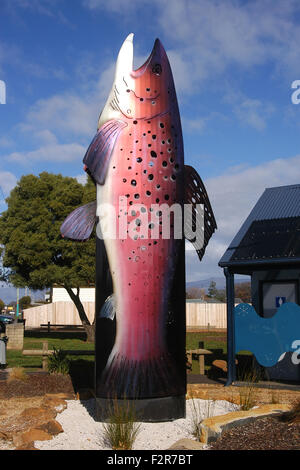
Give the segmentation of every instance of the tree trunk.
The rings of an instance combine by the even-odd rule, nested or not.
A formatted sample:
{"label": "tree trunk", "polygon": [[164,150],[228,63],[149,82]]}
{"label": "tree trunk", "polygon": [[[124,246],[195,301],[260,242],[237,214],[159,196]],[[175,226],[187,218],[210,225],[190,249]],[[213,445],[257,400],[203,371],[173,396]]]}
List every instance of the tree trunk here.
{"label": "tree trunk", "polygon": [[79,296],[80,290],[78,286],[76,295],[69,286],[64,285],[63,287],[66,289],[70,297],[74,303],[76,307],[81,321],[87,335],[87,341],[90,342],[94,342],[95,338],[95,322],[91,324],[86,314],[83,306]]}

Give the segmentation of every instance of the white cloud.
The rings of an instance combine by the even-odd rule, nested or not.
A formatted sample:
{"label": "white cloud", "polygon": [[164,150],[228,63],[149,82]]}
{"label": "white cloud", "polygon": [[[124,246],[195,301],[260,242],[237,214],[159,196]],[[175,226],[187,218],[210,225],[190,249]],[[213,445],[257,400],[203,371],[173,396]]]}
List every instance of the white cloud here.
{"label": "white cloud", "polygon": [[297,71],[300,57],[299,45],[300,35],[300,27],[296,19],[300,9],[299,2],[292,0],[255,0],[247,2],[232,0],[171,0],[141,0],[137,2],[128,2],[128,0],[82,0],[83,5],[92,10],[105,10],[115,14],[119,13],[124,18],[138,17],[146,6],[151,5],[164,36],[171,39],[177,44],[176,50],[168,52],[176,69],[176,63],[185,66],[177,68],[176,72],[179,87],[183,86],[187,89],[197,80],[219,76],[230,70],[232,65],[237,65],[246,69],[257,65],[273,63],[276,69],[286,73],[287,69]]}
{"label": "white cloud", "polygon": [[300,183],[300,155],[293,157],[276,159],[253,167],[243,168],[238,172],[236,167],[232,172],[229,168],[224,174],[217,177],[208,179],[204,182],[207,190],[214,213],[217,221],[218,229],[213,236],[208,246],[204,257],[201,263],[197,262],[197,256],[191,251],[187,251],[187,281],[202,279],[212,276],[218,276],[222,275],[222,271],[218,266],[219,261],[235,235],[264,191],[266,187],[287,185]]}
{"label": "white cloud", "polygon": [[66,144],[53,143],[49,143],[42,146],[34,150],[25,152],[13,152],[3,157],[1,157],[13,164],[16,163],[24,165],[28,165],[32,162],[75,162],[83,158],[86,148],[76,143]]}
{"label": "white cloud", "polygon": [[257,99],[252,99],[239,92],[228,91],[225,95],[223,99],[224,103],[229,103],[232,107],[233,112],[240,122],[254,128],[259,131],[264,130],[267,124],[267,121],[274,112],[276,108],[271,103],[267,102],[263,102]]}
{"label": "white cloud", "polygon": [[98,118],[108,96],[113,80],[114,64],[109,64],[95,81],[90,80],[88,84],[83,84],[82,91],[60,93],[48,98],[39,100],[31,106],[23,122],[17,125],[18,131],[31,136],[32,142],[37,141],[38,148],[28,151],[13,152],[3,157],[10,162],[17,162],[24,165],[29,165],[31,161],[72,162],[83,158],[89,143],[96,131]]}
{"label": "white cloud", "polygon": [[182,119],[182,123],[184,131],[190,132],[194,132],[196,131],[202,133],[205,129],[207,126],[208,122],[212,121],[212,120],[216,119],[229,120],[226,116],[221,113],[217,112],[211,112],[206,115],[207,116],[197,117],[191,119],[184,117]]}
{"label": "white cloud", "polygon": [[[24,121],[19,127],[23,131],[32,133],[42,132],[46,129],[56,135],[76,135],[76,138],[86,137],[91,138],[96,131],[98,117],[104,105],[113,82],[114,64],[110,64],[102,72],[97,80],[91,81],[87,84],[83,83],[81,90],[72,93],[68,92],[57,94],[46,99],[40,99],[30,108]],[[94,72],[97,77],[97,72]]]}
{"label": "white cloud", "polygon": [[0,194],[0,200],[2,201],[4,197],[8,196],[11,190],[13,189],[17,182],[17,179],[15,175],[10,172],[4,171],[0,171],[0,189],[1,187]]}
{"label": "white cloud", "polygon": [[85,185],[87,181],[87,175],[86,173],[82,173],[82,174],[75,176],[76,179],[80,184]]}

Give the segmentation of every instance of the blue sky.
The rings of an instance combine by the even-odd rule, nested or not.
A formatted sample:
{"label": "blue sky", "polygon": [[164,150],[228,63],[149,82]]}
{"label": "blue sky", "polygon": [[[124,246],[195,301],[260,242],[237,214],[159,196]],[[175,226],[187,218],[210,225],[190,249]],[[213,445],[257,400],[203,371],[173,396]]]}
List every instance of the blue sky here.
{"label": "blue sky", "polygon": [[[0,107],[0,184],[5,197],[23,174],[47,171],[77,177],[83,176],[82,158],[96,128],[98,115],[106,100],[112,81],[115,61],[122,42],[130,32],[134,33],[135,66],[139,66],[151,51],[155,38],[160,37],[170,59],[177,91],[183,127],[186,163],[196,168],[206,185],[219,227],[201,264],[192,250],[187,251],[187,281],[222,275],[217,263],[234,235],[265,188],[272,186],[300,183],[300,106],[292,103],[292,82],[300,78],[300,3],[296,0],[221,0],[109,0],[0,0],[0,79],[6,82],[8,102]],[[0,210],[6,209],[2,200]]]}

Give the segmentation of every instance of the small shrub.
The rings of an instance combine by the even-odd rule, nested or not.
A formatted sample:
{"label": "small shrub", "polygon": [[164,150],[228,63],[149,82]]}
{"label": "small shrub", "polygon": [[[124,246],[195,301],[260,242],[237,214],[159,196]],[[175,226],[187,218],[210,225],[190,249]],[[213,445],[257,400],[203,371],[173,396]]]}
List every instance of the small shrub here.
{"label": "small shrub", "polygon": [[54,349],[53,353],[49,356],[48,357],[48,371],[51,373],[60,373],[66,375],[69,373],[70,362],[65,352],[61,349],[56,349],[54,346],[53,350]]}
{"label": "small shrub", "polygon": [[26,381],[28,378],[28,377],[23,367],[15,367],[10,370],[8,378],[8,382],[10,382],[14,380]]}
{"label": "small shrub", "polygon": [[241,387],[239,391],[240,404],[241,410],[246,411],[251,409],[256,403],[254,382],[255,383],[259,381],[259,375],[255,369],[243,373],[245,374],[242,377],[242,381],[246,383],[246,385]]}
{"label": "small shrub", "polygon": [[104,433],[104,442],[112,447],[113,450],[131,450],[138,434],[139,433],[141,424],[136,422],[137,421],[134,403],[125,399],[123,405],[114,400],[110,410],[109,418],[107,423],[103,423]]}

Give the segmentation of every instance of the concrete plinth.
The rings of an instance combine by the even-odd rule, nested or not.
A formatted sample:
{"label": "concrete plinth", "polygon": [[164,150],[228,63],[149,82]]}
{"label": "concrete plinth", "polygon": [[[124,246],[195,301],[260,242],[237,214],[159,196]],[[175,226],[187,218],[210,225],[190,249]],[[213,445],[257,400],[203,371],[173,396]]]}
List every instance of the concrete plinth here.
{"label": "concrete plinth", "polygon": [[171,421],[185,417],[186,409],[186,404],[185,395],[180,396],[130,400],[129,399],[123,400],[118,399],[118,400],[99,398],[96,397],[96,420],[102,422],[107,421],[115,407],[128,406],[132,406],[136,417],[136,421],[143,422],[160,422]]}

